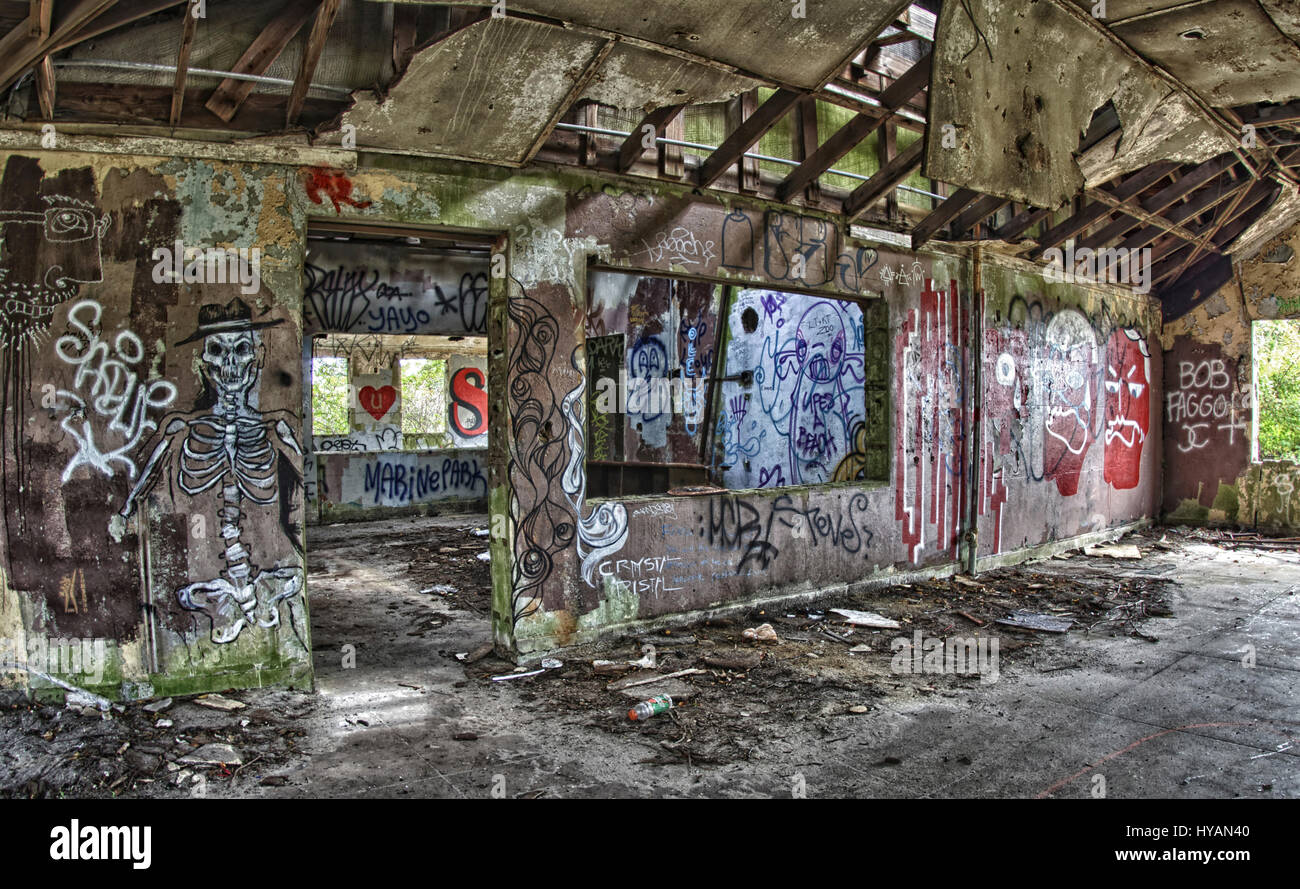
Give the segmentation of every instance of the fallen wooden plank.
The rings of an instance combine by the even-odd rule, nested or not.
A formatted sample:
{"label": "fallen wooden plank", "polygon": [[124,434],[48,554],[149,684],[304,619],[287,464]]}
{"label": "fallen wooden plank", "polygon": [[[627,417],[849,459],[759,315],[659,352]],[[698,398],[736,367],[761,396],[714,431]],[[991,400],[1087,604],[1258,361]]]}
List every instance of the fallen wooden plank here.
{"label": "fallen wooden plank", "polygon": [[849,609],[830,609],[832,613],[839,615],[848,623],[858,626],[885,629],[901,629],[900,623],[879,614]]}

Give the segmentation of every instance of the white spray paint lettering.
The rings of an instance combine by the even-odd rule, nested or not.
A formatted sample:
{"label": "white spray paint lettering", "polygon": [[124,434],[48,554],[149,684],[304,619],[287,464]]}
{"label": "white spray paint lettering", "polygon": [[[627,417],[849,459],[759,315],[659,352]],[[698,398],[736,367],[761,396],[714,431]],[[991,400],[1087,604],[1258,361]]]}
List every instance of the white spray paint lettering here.
{"label": "white spray paint lettering", "polygon": [[[80,465],[87,465],[109,477],[114,476],[114,464],[120,464],[130,478],[135,479],[137,468],[129,454],[158,427],[148,412],[165,408],[175,400],[178,389],[166,380],[141,381],[137,371],[145,353],[140,337],[128,330],[120,331],[113,339],[111,347],[101,336],[102,307],[95,300],[82,300],[69,311],[69,332],[55,342],[55,351],[61,360],[77,368],[73,384],[76,391],[60,390],[56,393],[69,413],[60,424],[79,446],[77,452],[65,468],[62,479],[65,484]],[[117,447],[106,447],[105,434],[121,438]],[[108,421],[106,426],[97,431],[91,415]]]}

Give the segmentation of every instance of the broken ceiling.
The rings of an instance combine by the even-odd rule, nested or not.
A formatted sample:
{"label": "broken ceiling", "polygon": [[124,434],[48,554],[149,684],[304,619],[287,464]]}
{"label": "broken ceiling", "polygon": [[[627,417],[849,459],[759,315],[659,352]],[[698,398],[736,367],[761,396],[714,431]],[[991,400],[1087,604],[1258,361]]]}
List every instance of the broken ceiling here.
{"label": "broken ceiling", "polygon": [[[940,17],[930,91],[931,138],[927,139],[926,172],[931,177],[1040,207],[1056,208],[1072,198],[1083,188],[1163,159],[1186,163],[1200,162],[1237,147],[1234,138],[1189,95],[1117,41],[1086,14],[1060,0],[1007,0],[994,4],[945,3]],[[1119,137],[1098,147],[1103,153],[1089,161],[1087,177],[1074,158],[1082,134],[1087,130],[1095,112],[1111,104],[1119,118]],[[943,129],[948,125],[953,139],[944,148]]]}

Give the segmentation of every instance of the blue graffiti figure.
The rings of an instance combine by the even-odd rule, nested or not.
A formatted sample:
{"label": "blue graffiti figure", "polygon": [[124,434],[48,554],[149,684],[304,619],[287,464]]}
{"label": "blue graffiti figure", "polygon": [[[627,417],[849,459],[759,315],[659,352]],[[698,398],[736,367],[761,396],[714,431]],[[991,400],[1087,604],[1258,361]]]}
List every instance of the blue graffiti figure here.
{"label": "blue graffiti figure", "polygon": [[791,484],[826,481],[848,449],[853,424],[861,417],[852,394],[864,381],[863,353],[850,350],[848,339],[854,324],[840,304],[830,300],[818,300],[805,310],[791,334],[769,336],[764,343],[763,367],[755,374],[763,409],[787,444]]}
{"label": "blue graffiti figure", "polygon": [[658,337],[644,336],[634,344],[629,357],[629,372],[631,392],[629,396],[629,415],[638,415],[641,423],[652,423],[671,410],[667,381],[669,377],[667,351]]}

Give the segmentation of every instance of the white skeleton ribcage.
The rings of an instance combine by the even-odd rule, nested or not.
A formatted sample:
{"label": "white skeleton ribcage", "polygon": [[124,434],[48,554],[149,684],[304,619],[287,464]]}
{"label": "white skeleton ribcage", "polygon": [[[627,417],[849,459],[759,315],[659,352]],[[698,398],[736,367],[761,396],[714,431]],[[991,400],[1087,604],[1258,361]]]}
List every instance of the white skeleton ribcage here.
{"label": "white skeleton ribcage", "polygon": [[264,422],[257,417],[205,415],[188,421],[189,430],[182,447],[180,486],[188,495],[195,495],[211,489],[231,477],[244,497],[258,504],[274,503],[277,497],[276,472],[276,453],[269,440]]}

